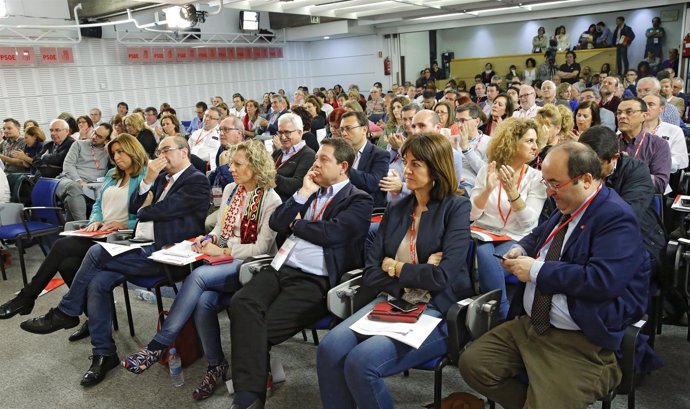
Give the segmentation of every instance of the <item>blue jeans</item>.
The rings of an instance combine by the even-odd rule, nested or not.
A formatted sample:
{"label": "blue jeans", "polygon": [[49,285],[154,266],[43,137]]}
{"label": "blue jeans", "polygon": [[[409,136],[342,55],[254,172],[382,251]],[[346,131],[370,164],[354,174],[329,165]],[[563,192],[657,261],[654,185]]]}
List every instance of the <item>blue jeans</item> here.
{"label": "blue jeans", "polygon": [[[384,299],[378,298],[360,310],[330,331],[321,342],[317,351],[317,371],[322,404],[325,409],[336,408],[340,409],[351,408],[367,409],[374,408],[393,408],[393,401],[383,378],[399,373],[423,363],[431,359],[447,353],[447,327],[444,320],[440,323],[418,349],[414,348],[384,336],[365,336],[356,333],[348,328],[372,309],[374,305]],[[442,313],[429,305],[424,313],[436,317],[442,317]]]}
{"label": "blue jeans", "polygon": [[498,319],[505,320],[509,311],[509,303],[507,297],[506,290],[505,277],[511,273],[505,270],[500,264],[499,259],[493,256],[493,253],[504,254],[510,250],[516,243],[515,241],[509,241],[500,243],[484,242],[480,242],[477,248],[478,278],[480,286],[480,291],[483,293],[496,289],[502,290]]}
{"label": "blue jeans", "polygon": [[241,287],[237,277],[242,260],[235,260],[231,263],[217,266],[203,265],[195,269],[185,280],[170,309],[168,316],[159,332],[154,336],[154,340],[166,345],[171,345],[184,325],[193,314],[196,327],[199,334],[210,365],[217,365],[224,359],[220,343],[220,333],[216,308],[224,293],[233,293]]}
{"label": "blue jeans", "polygon": [[94,245],[88,251],[81,265],[74,278],[70,288],[58,305],[59,309],[67,315],[76,317],[84,313],[84,306],[88,304],[89,316],[89,328],[94,354],[101,355],[113,355],[116,349],[112,336],[112,320],[111,297],[113,288],[124,281],[127,275],[132,276],[150,276],[159,274],[155,262],[147,258],[155,250],[153,246],[127,252],[114,257],[110,256],[108,252],[99,245]]}

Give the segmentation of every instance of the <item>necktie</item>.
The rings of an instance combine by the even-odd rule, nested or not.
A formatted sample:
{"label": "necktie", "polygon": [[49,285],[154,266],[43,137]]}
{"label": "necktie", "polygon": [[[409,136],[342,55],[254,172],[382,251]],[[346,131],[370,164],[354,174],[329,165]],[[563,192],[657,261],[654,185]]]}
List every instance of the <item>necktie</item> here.
{"label": "necktie", "polygon": [[[540,291],[535,285],[535,294],[532,306],[531,315],[531,323],[535,330],[539,335],[543,335],[550,328],[550,315],[552,295],[542,295]],[[557,261],[560,259],[561,251],[567,230],[565,225],[553,238],[550,246],[545,257],[545,261]],[[570,215],[564,213],[559,222],[559,226],[569,219]]]}

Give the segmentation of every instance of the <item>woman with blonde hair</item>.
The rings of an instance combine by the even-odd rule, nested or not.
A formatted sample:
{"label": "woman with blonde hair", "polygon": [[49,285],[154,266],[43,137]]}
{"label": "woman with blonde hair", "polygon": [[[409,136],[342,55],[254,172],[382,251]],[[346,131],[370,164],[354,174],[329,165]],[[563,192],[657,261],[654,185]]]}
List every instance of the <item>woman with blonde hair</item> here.
{"label": "woman with blonde hair", "polygon": [[211,256],[228,256],[233,258],[230,263],[217,265],[204,265],[195,269],[186,279],[171,308],[170,312],[161,329],[144,348],[125,358],[122,365],[129,371],[140,374],[160,359],[167,348],[172,344],[185,323],[192,315],[209,364],[200,384],[191,395],[196,400],[208,398],[225,379],[229,366],[221,347],[220,331],[216,306],[228,300],[232,293],[239,289],[238,272],[243,259],[260,254],[276,252],[275,242],[276,232],[269,228],[269,218],[282,201],[275,191],[275,173],[274,164],[261,141],[245,141],[234,147],[230,166],[235,181],[225,187],[216,225],[209,235],[196,237],[192,250]]}
{"label": "woman with blonde hair", "polygon": [[147,125],[142,115],[135,112],[127,115],[123,119],[123,123],[127,133],[137,138],[151,159],[155,159],[155,151],[157,148],[156,140],[153,132]]}
{"label": "woman with blonde hair", "polygon": [[542,182],[542,172],[526,165],[535,159],[539,150],[538,143],[541,128],[534,120],[515,118],[509,118],[499,124],[489,144],[487,154],[489,163],[481,168],[475,180],[475,185],[470,194],[472,209],[470,216],[474,226],[491,232],[497,235],[509,236],[511,240],[495,242],[491,241],[481,242],[477,248],[478,272],[481,291],[485,292],[499,288],[503,290],[499,316],[500,320],[507,317],[509,305],[505,290],[505,277],[507,273],[492,254],[504,254],[518,241],[536,227],[546,196],[546,189]]}

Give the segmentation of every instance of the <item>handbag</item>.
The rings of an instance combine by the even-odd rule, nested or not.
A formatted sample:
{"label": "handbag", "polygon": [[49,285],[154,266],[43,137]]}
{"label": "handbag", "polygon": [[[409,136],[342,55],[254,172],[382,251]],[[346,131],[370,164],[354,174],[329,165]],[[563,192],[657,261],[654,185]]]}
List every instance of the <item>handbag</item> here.
{"label": "handbag", "polygon": [[418,308],[412,311],[406,312],[398,310],[386,301],[382,301],[377,303],[369,314],[369,319],[373,320],[391,322],[412,323],[416,323],[426,308],[427,304],[423,303],[417,303]]}
{"label": "handbag", "polygon": [[[168,367],[169,355],[169,349],[175,347],[182,363],[182,367],[186,367],[195,362],[198,358],[202,356],[202,349],[199,344],[196,329],[192,318],[190,318],[184,325],[173,343],[169,348],[165,350],[159,362],[161,364]],[[169,314],[167,310],[161,312],[157,325],[157,332],[160,331],[162,322],[167,316]]]}

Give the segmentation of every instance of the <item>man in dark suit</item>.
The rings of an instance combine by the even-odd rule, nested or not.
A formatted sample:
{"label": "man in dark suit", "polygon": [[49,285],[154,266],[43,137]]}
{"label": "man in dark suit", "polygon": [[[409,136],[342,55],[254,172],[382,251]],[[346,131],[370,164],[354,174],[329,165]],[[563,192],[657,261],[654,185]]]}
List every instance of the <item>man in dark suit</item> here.
{"label": "man in dark suit", "polygon": [[288,112],[287,108],[288,104],[287,100],[282,96],[278,94],[271,95],[271,111],[268,117],[268,125],[264,127],[259,128],[258,134],[262,134],[268,132],[271,136],[276,135],[278,128],[278,121],[279,117]]}
{"label": "man in dark suit", "polygon": [[306,146],[306,142],[302,140],[303,128],[303,123],[301,117],[292,113],[288,113],[281,116],[278,122],[278,129],[277,134],[274,138],[274,145],[279,143],[280,149],[275,150],[272,155],[276,169],[276,191],[284,202],[301,188],[303,179],[311,167],[314,162],[315,153],[310,147]]}
{"label": "man in dark suit", "polygon": [[204,233],[204,221],[208,207],[210,190],[207,178],[192,166],[189,157],[189,147],[184,137],[163,138],[156,153],[158,157],[148,164],[146,175],[130,199],[130,213],[137,213],[139,221],[136,230],[136,238],[153,241],[153,244],[112,257],[103,247],[97,245],[90,248],[69,289],[56,308],[52,308],[43,316],[22,322],[21,327],[28,332],[44,334],[77,326],[86,303],[89,313],[89,327],[93,348],[92,365],[82,378],[81,384],[89,387],[100,382],[108,371],[119,364],[115,344],[112,338],[112,316],[110,294],[115,286],[121,283],[129,276],[150,276],[159,275],[156,263],[148,258],[155,250]]}
{"label": "man in dark suit", "polygon": [[600,160],[602,168],[602,177],[605,181],[606,186],[616,191],[632,208],[640,225],[645,245],[649,253],[652,264],[652,272],[658,272],[663,259],[663,254],[667,241],[662,221],[658,214],[654,198],[654,187],[652,183],[648,166],[640,160],[629,156],[620,154],[618,138],[614,132],[604,126],[595,126],[590,128],[580,136],[578,141],[591,147],[596,153]]}
{"label": "man in dark suit", "polygon": [[59,119],[55,119],[50,124],[50,131],[51,141],[44,145],[40,158],[36,159],[32,162],[32,166],[36,168],[38,176],[54,178],[58,176],[63,170],[63,164],[66,156],[76,139],[70,137],[70,128],[66,121]]}
{"label": "man in dark suit", "polygon": [[386,195],[379,187],[380,180],[387,175],[391,158],[390,153],[374,145],[367,139],[368,127],[368,120],[363,112],[348,112],[341,117],[340,130],[343,137],[355,149],[355,159],[349,174],[350,180],[354,186],[370,194],[374,200],[374,207],[385,207],[386,203]]}
{"label": "man in dark suit", "polygon": [[635,35],[632,29],[625,24],[625,18],[621,16],[616,18],[616,27],[613,34],[614,43],[616,47],[616,66],[618,75],[623,76],[628,69],[628,48],[634,39]]}
{"label": "man in dark suit", "polygon": [[351,146],[342,139],[324,139],[313,166],[307,174],[299,191],[276,209],[270,220],[270,227],[281,235],[291,235],[281,247],[272,264],[263,268],[240,290],[233,296],[230,305],[233,385],[236,394],[231,409],[263,408],[269,364],[268,359],[269,348],[280,343],[327,314],[325,299],[328,290],[338,283],[343,273],[363,266],[363,244],[367,233],[373,202],[369,195],[352,185],[348,176],[355,154]]}
{"label": "man in dark suit", "polygon": [[[551,148],[542,165],[542,171],[549,195],[553,197],[559,210],[505,254],[504,267],[526,284],[523,302],[527,314],[498,326],[471,345],[461,356],[460,370],[466,382],[478,391],[506,408],[585,407],[615,388],[621,380],[621,372],[614,352],[620,349],[626,327],[640,319],[646,310],[650,271],[650,263],[633,209],[614,191],[602,185],[600,162],[594,151],[580,143],[570,142]],[[528,385],[515,377],[525,371],[529,380]]]}

